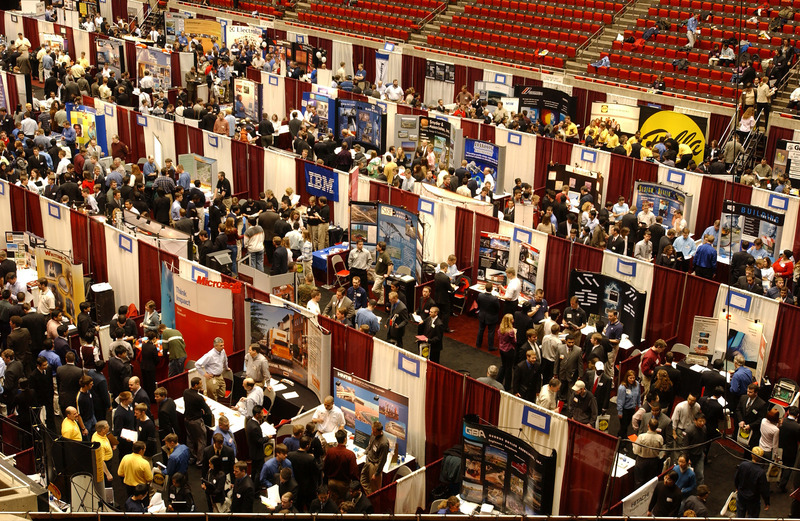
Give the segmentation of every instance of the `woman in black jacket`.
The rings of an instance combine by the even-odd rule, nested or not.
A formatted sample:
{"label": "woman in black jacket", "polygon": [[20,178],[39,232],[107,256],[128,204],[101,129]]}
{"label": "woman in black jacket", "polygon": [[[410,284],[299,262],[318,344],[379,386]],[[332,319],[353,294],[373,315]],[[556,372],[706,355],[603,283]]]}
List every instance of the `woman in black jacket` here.
{"label": "woman in black jacket", "polygon": [[171,482],[172,485],[167,500],[167,507],[169,511],[180,512],[194,512],[195,506],[191,490],[186,481],[185,477],[182,473],[178,472],[172,475]]}
{"label": "woman in black jacket", "polygon": [[220,505],[225,502],[226,486],[226,475],[224,471],[221,467],[221,460],[219,456],[212,456],[209,460],[208,464],[209,468],[207,476],[202,481],[201,486],[206,491],[207,503],[214,513],[220,512]]}

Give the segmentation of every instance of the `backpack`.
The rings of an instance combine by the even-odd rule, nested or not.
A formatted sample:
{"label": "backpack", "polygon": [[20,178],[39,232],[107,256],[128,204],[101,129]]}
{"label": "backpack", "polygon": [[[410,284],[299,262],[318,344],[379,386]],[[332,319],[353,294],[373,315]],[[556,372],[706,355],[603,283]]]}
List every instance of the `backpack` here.
{"label": "backpack", "polygon": [[659,20],[657,23],[658,28],[661,30],[665,31],[669,31],[671,27],[670,23],[664,20]]}

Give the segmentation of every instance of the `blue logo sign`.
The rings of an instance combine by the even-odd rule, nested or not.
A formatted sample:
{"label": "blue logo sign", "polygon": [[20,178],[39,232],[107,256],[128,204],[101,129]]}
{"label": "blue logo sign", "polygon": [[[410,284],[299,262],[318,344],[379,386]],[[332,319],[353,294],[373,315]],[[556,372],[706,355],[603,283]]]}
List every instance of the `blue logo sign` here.
{"label": "blue logo sign", "polygon": [[307,191],[309,194],[317,197],[324,196],[330,201],[338,202],[338,175],[333,169],[322,167],[305,162],[305,176]]}

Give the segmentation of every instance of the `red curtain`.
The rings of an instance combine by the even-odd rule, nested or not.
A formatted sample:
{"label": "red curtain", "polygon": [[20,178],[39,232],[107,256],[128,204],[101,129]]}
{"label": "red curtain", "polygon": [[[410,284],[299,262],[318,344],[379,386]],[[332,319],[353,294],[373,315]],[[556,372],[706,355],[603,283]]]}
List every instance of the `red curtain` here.
{"label": "red curtain", "polygon": [[753,188],[739,183],[726,182],[725,198],[742,204],[750,204],[751,201]]}
{"label": "red curtain", "polygon": [[461,431],[463,418],[464,394],[465,375],[428,361],[426,375],[426,461],[433,461],[441,457],[444,451],[461,442]]}
{"label": "red curtain", "polygon": [[709,125],[709,131],[707,141],[710,145],[711,140],[720,140],[725,131],[730,123],[730,116],[721,114],[711,113]]}
{"label": "red curtain", "polygon": [[418,214],[419,198],[417,194],[393,187],[389,187],[390,199],[392,205],[401,207],[415,214]]}
{"label": "red curtain", "polygon": [[552,144],[553,140],[537,136],[535,140],[535,144],[536,148],[535,153],[534,177],[533,190],[543,189],[546,185],[548,164],[551,162],[552,152]]}
{"label": "red curtain", "polygon": [[248,184],[250,196],[255,199],[258,198],[259,193],[264,190],[264,163],[265,154],[264,149],[259,146],[251,144],[248,150]]}
{"label": "red curtain", "polygon": [[[352,46],[352,51],[353,61],[352,59],[353,68],[356,69],[358,64],[363,64],[368,78],[376,78],[376,50],[370,47],[354,44]],[[392,77],[389,81],[393,80]]]}
{"label": "red curtain", "polygon": [[82,264],[86,273],[90,271],[89,261],[91,254],[89,250],[89,220],[86,215],[74,210],[70,210],[70,222],[72,241],[73,256],[75,264]]}
{"label": "red curtain", "polygon": [[160,284],[155,284],[154,281],[161,281],[160,266],[159,249],[145,241],[138,241],[138,248],[139,274],[139,309],[144,309],[147,302],[153,300],[156,305],[156,309],[161,309],[161,297]]}
{"label": "red curtain", "polygon": [[482,123],[479,124],[480,130],[480,139],[491,143],[495,143],[495,126],[488,124]]}
{"label": "red curtain", "polygon": [[[648,317],[648,324],[646,330],[646,340],[649,346],[659,338],[671,343],[677,333],[677,327],[684,298],[684,285],[686,273],[659,266],[655,266],[654,271],[652,288],[650,292],[650,301]],[[670,295],[670,298],[663,298],[664,295]]]}
{"label": "red curtain", "polygon": [[723,179],[710,176],[704,176],[699,196],[695,230],[695,236],[699,237],[698,233],[701,233],[716,220],[720,218],[722,208],[722,204],[725,197],[726,181]]}
{"label": "red curtain", "polygon": [[[25,194],[26,190],[8,182],[8,186],[10,190],[11,211],[12,227],[13,231],[21,232],[28,231],[26,217],[26,206],[27,200]],[[38,207],[36,209],[37,213],[41,213]]]}
{"label": "red curtain", "polygon": [[[683,303],[680,310],[679,320],[677,326],[677,341],[689,345],[691,338],[691,334],[694,317],[699,316],[711,317],[713,314],[720,283],[692,275],[686,275],[685,286],[683,293]],[[657,295],[654,291],[651,295]]]}
{"label": "red curtain", "polygon": [[[461,89],[461,87],[467,85],[469,92],[473,92],[467,83],[467,73],[468,67],[461,65],[455,65],[454,87],[455,95],[457,96]],[[455,96],[454,98],[451,102],[455,101]]]}
{"label": "red curtain", "polygon": [[202,130],[188,125],[186,127],[187,131],[189,147],[192,154],[193,153],[202,156],[204,155],[204,135]]}
{"label": "red curtain", "polygon": [[773,163],[775,151],[779,141],[782,140],[792,140],[794,134],[794,130],[780,127],[771,126],[769,130],[767,143],[765,151],[765,157],[770,165]]}
{"label": "red curtain", "polygon": [[[76,61],[81,58],[77,55],[75,45],[75,41],[74,37],[73,28],[69,26],[59,26],[54,23],[54,28],[58,34],[62,34],[66,42],[67,46],[67,50],[70,56],[74,57],[74,60]],[[59,32],[59,27],[63,28],[65,32],[61,33]],[[34,45],[34,50],[36,47]]]}
{"label": "red curtain", "polygon": [[308,40],[309,44],[316,49],[320,49],[324,51],[327,55],[328,60],[332,60],[332,40],[320,37],[310,36],[309,35]]}
{"label": "red curtain", "polygon": [[91,265],[92,271],[92,277],[95,282],[108,282],[108,278],[106,260],[106,246],[104,224],[100,221],[96,219],[89,219],[90,241],[90,247],[91,257],[93,260]]}
{"label": "red curtain", "polygon": [[466,82],[468,89],[471,93],[475,94],[475,83],[483,80],[484,71],[482,68],[478,68],[468,67],[467,72],[467,82]]}
{"label": "red curtain", "polygon": [[300,201],[305,204],[308,200],[309,195],[306,188],[304,159],[296,158],[295,163],[295,187],[297,195],[300,196]]}
{"label": "red curtain", "polygon": [[603,250],[576,243],[550,235],[547,244],[547,252],[545,264],[545,272],[544,295],[550,306],[558,306],[567,300],[570,272],[575,269],[593,272],[601,272],[602,266]]}
{"label": "red curtain", "polygon": [[96,43],[97,39],[106,39],[106,36],[96,32],[89,32],[89,54],[88,58],[91,66],[96,67],[97,65],[96,55],[97,45]]}
{"label": "red curtain", "polygon": [[297,87],[298,80],[288,77],[284,77],[285,99],[285,109],[287,116],[290,115],[291,111],[298,108],[294,103],[296,95]]}
{"label": "red curtain", "polygon": [[635,161],[631,158],[617,154],[611,154],[610,164],[609,168],[606,201],[616,201],[620,195],[625,197],[626,201],[632,201],[633,181],[633,164]]}
{"label": "red curtain", "polygon": [[7,96],[9,105],[12,109],[20,103],[17,83],[16,76],[10,72],[6,72],[7,88]]}
{"label": "red curtain", "polygon": [[374,492],[368,496],[373,508],[374,514],[386,514],[393,515],[395,511],[395,506],[397,494],[397,481],[392,481],[391,483]]}
{"label": "red curtain", "polygon": [[[403,89],[407,89],[412,86],[419,94],[421,99],[424,99],[424,92],[426,68],[427,65],[425,57],[417,57],[404,54],[402,58],[402,72],[401,77],[404,83],[400,85]],[[386,81],[391,81],[395,78],[390,78]]]}
{"label": "red curtain", "polygon": [[333,321],[326,317],[320,315],[318,318],[320,326],[331,332],[331,357],[332,367],[351,373],[369,381],[371,374],[373,340],[371,336]]}
{"label": "red curtain", "polygon": [[463,133],[464,138],[475,139],[479,139],[480,130],[480,126],[479,121],[462,118],[461,121],[461,126]]}
{"label": "red curtain", "polygon": [[127,4],[126,0],[111,0],[112,8],[112,12],[113,20],[109,21],[110,23],[118,21],[121,18],[127,21],[128,17],[127,12]]}
{"label": "red curtain", "polygon": [[370,181],[370,201],[383,203],[388,204],[390,200],[389,198],[390,188],[388,184],[374,181]]}
{"label": "red curtain", "polygon": [[[246,336],[245,331],[245,325],[244,321],[235,319],[235,317],[244,317],[245,296],[244,291],[237,293],[232,293],[233,307],[233,328],[234,326],[233,337],[234,345],[243,349],[249,345],[249,340]],[[233,283],[239,282],[237,280],[226,275],[222,275],[222,280],[226,282]]]}
{"label": "red curtain", "polygon": [[[793,247],[794,254],[794,258],[797,259],[798,257],[798,252],[800,252],[800,233],[796,233],[795,236]],[[800,229],[800,213],[799,211],[795,229],[797,230]]]}
{"label": "red curtain", "polygon": [[27,223],[27,230],[40,237],[44,237],[42,218],[40,203],[38,194],[27,190],[23,190],[26,200],[26,208],[28,216]]}
{"label": "red curtain", "polygon": [[233,166],[232,165],[233,172],[232,172],[234,191],[237,193],[245,192],[250,193],[248,179],[248,144],[244,142],[236,140],[232,140],[231,145],[232,160]]}
{"label": "red curtain", "polygon": [[[133,140],[135,137],[135,132],[131,127],[131,123],[130,114],[133,112],[129,109],[117,106],[117,111],[118,132],[121,142],[127,145],[129,151],[127,157],[127,162],[136,163],[138,160],[138,149],[134,147]],[[134,118],[133,125],[137,125]]]}
{"label": "red curtain", "polygon": [[138,77],[138,73],[136,65],[137,63],[137,50],[134,42],[130,41],[125,41],[124,53],[125,63],[125,70],[130,73],[131,80],[136,84]]}
{"label": "red curtain", "polygon": [[560,515],[586,515],[593,512],[597,514],[601,513],[605,489],[608,484],[609,473],[613,468],[617,442],[617,438],[601,432],[592,427],[569,420],[569,441],[570,453],[566,459],[563,482],[569,486],[569,492],[561,495]]}
{"label": "red curtain", "polygon": [[469,265],[472,265],[472,279],[473,281],[477,280],[477,273],[479,254],[480,236],[481,232],[497,233],[499,229],[499,219],[497,218],[475,212],[475,230],[473,242],[473,250]]}
{"label": "red curtain", "polygon": [[[654,183],[658,183],[658,164],[646,161],[638,160],[633,160],[633,181],[641,181]],[[610,200],[607,196],[605,200]]]}
{"label": "red curtain", "polygon": [[187,125],[180,123],[174,122],[173,126],[174,139],[177,156],[190,153],[187,132]]}
{"label": "red curtain", "polygon": [[[40,47],[38,20],[35,18],[24,16],[22,18],[23,32],[24,36],[31,42],[31,52],[37,52]],[[10,39],[16,39],[18,35],[9,35]],[[76,61],[78,60],[74,53],[70,53],[70,56],[75,57]],[[58,34],[57,25],[54,25],[54,28]]]}
{"label": "red curtain", "polygon": [[606,93],[602,91],[598,91],[573,87],[573,95],[576,101],[573,121],[585,128],[589,123],[591,119],[591,112],[592,104],[596,102],[606,102]]}
{"label": "red curtain", "polygon": [[466,378],[465,403],[465,415],[472,414],[476,414],[483,420],[492,425],[498,425],[499,417],[499,411],[501,396],[501,392],[495,388],[480,382],[472,378]]}
{"label": "red curtain", "polygon": [[170,54],[171,75],[171,79],[172,87],[175,88],[181,87],[183,78],[180,62],[180,53],[174,52]]}
{"label": "red curtain", "polygon": [[131,135],[131,141],[129,146],[134,157],[132,161],[137,163],[140,158],[144,158],[147,156],[146,149],[146,145],[144,135],[144,128],[138,124],[137,119],[138,113],[131,110],[129,113],[130,120],[129,127]]}
{"label": "red curtain", "polygon": [[456,211],[455,234],[456,244],[454,253],[457,259],[457,266],[462,268],[472,266],[473,262],[474,216],[474,212],[457,206]]}
{"label": "red curtain", "polygon": [[557,164],[569,165],[571,163],[572,151],[572,143],[557,140],[553,140],[552,161]]}
{"label": "red curtain", "polygon": [[789,378],[796,381],[800,380],[800,369],[797,364],[797,354],[795,345],[800,333],[800,307],[781,303],[780,305],[766,372],[773,382],[780,378]]}

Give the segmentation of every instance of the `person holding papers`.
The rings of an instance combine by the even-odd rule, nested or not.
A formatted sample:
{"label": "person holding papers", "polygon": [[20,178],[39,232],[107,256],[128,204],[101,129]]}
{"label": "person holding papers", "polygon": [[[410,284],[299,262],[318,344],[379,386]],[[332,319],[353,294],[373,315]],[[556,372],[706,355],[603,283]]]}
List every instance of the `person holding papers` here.
{"label": "person holding papers", "polygon": [[457,258],[454,254],[448,255],[446,273],[450,279],[451,283],[455,284],[462,272],[457,269],[456,262]]}
{"label": "person holding papers", "polygon": [[689,237],[690,233],[688,228],[683,228],[681,236],[675,239],[673,246],[679,259],[678,264],[679,269],[683,271],[688,271],[690,260],[694,255],[696,251],[696,244],[694,240]]}
{"label": "person holding papers", "polygon": [[247,396],[240,399],[237,405],[238,412],[247,418],[252,417],[252,410],[258,406],[263,406],[264,396],[262,388],[256,385],[255,381],[251,378],[245,378],[242,384]]}
{"label": "person holding papers", "polygon": [[324,400],[322,405],[318,406],[312,418],[312,423],[317,424],[317,431],[323,434],[334,432],[345,427],[345,419],[342,410],[338,407],[334,405],[334,398],[328,395]]}
{"label": "person holding papers", "polygon": [[504,314],[513,314],[516,310],[521,290],[521,281],[516,275],[516,270],[510,266],[506,271],[507,279],[507,283],[505,291],[501,298],[504,302]]}
{"label": "person holding papers", "polygon": [[443,345],[444,323],[438,318],[439,312],[439,308],[434,306],[430,310],[430,314],[422,323],[419,328],[419,335],[417,339],[428,343],[430,351],[429,356],[430,360],[438,363]]}

